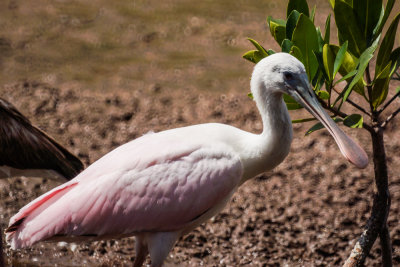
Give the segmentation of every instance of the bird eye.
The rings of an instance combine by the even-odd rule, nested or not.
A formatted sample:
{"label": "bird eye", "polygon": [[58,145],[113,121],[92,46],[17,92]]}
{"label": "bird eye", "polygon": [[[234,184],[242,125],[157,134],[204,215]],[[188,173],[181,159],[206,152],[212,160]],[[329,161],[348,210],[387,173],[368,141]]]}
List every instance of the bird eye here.
{"label": "bird eye", "polygon": [[290,80],[294,79],[293,78],[293,75],[291,73],[287,72],[284,73],[285,79]]}

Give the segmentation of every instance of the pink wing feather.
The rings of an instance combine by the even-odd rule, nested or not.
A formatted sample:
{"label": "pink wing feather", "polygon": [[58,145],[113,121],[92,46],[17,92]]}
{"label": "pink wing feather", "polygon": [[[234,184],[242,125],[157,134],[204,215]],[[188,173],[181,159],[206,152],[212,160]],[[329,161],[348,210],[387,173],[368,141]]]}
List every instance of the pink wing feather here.
{"label": "pink wing feather", "polygon": [[156,134],[149,134],[124,145],[107,154],[71,181],[54,189],[25,206],[10,221],[10,225],[23,219],[22,223],[6,236],[14,248],[27,247],[39,241],[48,239],[55,235],[127,235],[144,231],[171,231],[180,229],[224,199],[237,187],[242,175],[242,165],[239,158],[230,148],[220,143],[209,146],[205,146],[195,140],[181,139],[175,137],[167,132]]}

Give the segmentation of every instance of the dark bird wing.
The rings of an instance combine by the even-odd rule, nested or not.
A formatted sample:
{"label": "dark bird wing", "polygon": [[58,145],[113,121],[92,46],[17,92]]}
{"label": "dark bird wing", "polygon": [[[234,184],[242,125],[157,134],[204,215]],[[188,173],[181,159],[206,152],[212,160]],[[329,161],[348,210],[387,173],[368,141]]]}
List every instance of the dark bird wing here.
{"label": "dark bird wing", "polygon": [[83,163],[75,156],[41,130],[31,124],[29,120],[16,109],[12,104],[0,98],[0,166],[8,166],[15,169],[25,170],[34,169],[53,170],[69,180],[76,176],[84,167]]}

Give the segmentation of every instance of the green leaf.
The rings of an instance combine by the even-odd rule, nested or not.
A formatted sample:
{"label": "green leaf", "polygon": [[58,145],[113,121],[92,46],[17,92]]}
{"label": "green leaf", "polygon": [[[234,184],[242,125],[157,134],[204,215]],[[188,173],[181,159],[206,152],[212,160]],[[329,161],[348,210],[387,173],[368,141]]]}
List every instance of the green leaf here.
{"label": "green leaf", "polygon": [[283,98],[286,105],[289,111],[290,110],[294,110],[303,108],[304,107],[299,104],[291,97],[289,95],[283,94]]}
{"label": "green leaf", "polygon": [[300,13],[302,13],[309,17],[309,8],[306,0],[289,0],[287,8],[287,16],[288,18],[290,14],[293,10],[297,10]]}
{"label": "green leaf", "polygon": [[290,40],[286,39],[284,39],[281,46],[282,48],[282,52],[284,52],[289,53],[293,44]]}
{"label": "green leaf", "polygon": [[[359,59],[358,59],[348,52],[345,52],[344,58],[342,64],[339,69],[339,73],[342,75],[345,75],[356,68],[359,62]],[[330,45],[330,47],[332,50],[335,56],[335,59],[340,49],[340,47],[335,45]]]}
{"label": "green leaf", "polygon": [[353,0],[353,9],[356,15],[358,26],[362,32],[367,45],[368,47],[372,43],[374,30],[376,27],[379,21],[382,8],[382,0]]}
{"label": "green leaf", "polygon": [[303,62],[303,56],[301,51],[297,46],[293,45],[291,49],[290,54],[297,58],[299,61]]}
{"label": "green leaf", "polygon": [[392,76],[394,72],[396,72],[400,64],[400,47],[398,47],[394,50],[393,50],[390,56],[390,61],[395,64],[392,64],[392,70],[390,76]]}
{"label": "green leaf", "polygon": [[286,25],[286,38],[290,40],[292,40],[292,38],[293,32],[297,24],[298,20],[300,16],[300,14],[297,10],[293,10],[290,14],[287,20]]}
{"label": "green leaf", "polygon": [[329,14],[326,20],[325,27],[324,42],[327,44],[329,44],[330,40],[330,26],[331,18],[331,14]]}
{"label": "green leaf", "polygon": [[357,73],[353,78],[346,91],[344,94],[342,103],[346,101],[348,96],[349,96],[353,88],[362,77],[364,73],[364,72],[373,56],[374,53],[378,45],[379,41],[380,38],[378,37],[371,46],[364,51],[360,57],[359,62],[358,68],[357,69]]}
{"label": "green leaf", "polygon": [[352,77],[357,73],[357,69],[354,69],[354,70],[348,73],[340,79],[333,84],[335,85],[345,80],[347,80]]}
{"label": "green leaf", "polygon": [[297,103],[297,101],[293,99],[290,95],[286,94],[283,94],[283,99],[285,102],[286,103]]}
{"label": "green leaf", "polygon": [[345,57],[345,53],[347,52],[348,42],[346,41],[340,48],[336,56],[334,63],[333,79],[334,79],[337,73],[343,62]]}
{"label": "green leaf", "polygon": [[257,63],[262,59],[268,56],[269,54],[267,50],[263,47],[256,41],[250,38],[247,39],[258,49],[256,50],[252,50],[245,53],[242,57],[254,63]]}
{"label": "green leaf", "polygon": [[[322,52],[317,52],[313,51],[313,52],[318,63],[318,68],[317,73],[314,77],[311,83],[314,88],[315,93],[316,92],[319,92],[319,89],[324,85],[325,81],[325,80],[329,80],[328,75],[327,75],[324,67],[324,63],[322,57]],[[329,87],[325,87],[328,89],[329,89]]]}
{"label": "green leaf", "polygon": [[[316,92],[320,92],[320,87],[321,89],[324,84],[326,79],[326,75],[325,72],[323,68],[319,68],[317,73],[314,78],[312,82],[312,86],[314,87],[314,91]],[[320,61],[318,58],[319,65],[321,66]],[[316,54],[317,59],[319,55]],[[322,57],[321,55],[321,59],[322,61]]]}
{"label": "green leaf", "polygon": [[322,53],[323,47],[325,43],[323,38],[322,35],[321,31],[319,27],[317,27],[316,30],[317,34],[318,46],[319,47],[318,52]]}
{"label": "green leaf", "polygon": [[[323,124],[319,122],[318,123],[314,125],[307,131],[305,135],[307,135],[311,134],[311,133],[324,128]],[[333,118],[333,120],[337,123],[342,121],[342,119],[338,118]]]}
{"label": "green leaf", "polygon": [[348,116],[343,120],[343,124],[348,127],[353,128],[362,128],[363,126],[363,117],[361,115],[357,114],[352,114]]}
{"label": "green leaf", "polygon": [[[359,60],[348,52],[345,52],[344,58],[342,63],[339,69],[339,73],[344,77],[345,77],[350,73],[351,73],[357,68],[359,61]],[[364,95],[364,85],[362,79],[363,78],[360,78],[357,83],[354,87],[354,91],[355,91],[361,95]],[[335,45],[330,45],[331,50],[332,50],[335,55],[335,59],[339,51],[340,47],[339,47]],[[355,75],[356,74],[354,74],[345,79],[347,82],[351,82],[350,78]]]}
{"label": "green leaf", "polygon": [[378,106],[382,104],[385,100],[388,94],[389,84],[391,76],[391,67],[392,63],[390,60],[389,62],[385,68],[378,74],[375,80],[373,85],[371,99],[372,105],[374,108],[374,110],[376,110]]}
{"label": "green leaf", "polygon": [[328,92],[326,91],[322,91],[322,90],[318,92],[317,95],[320,99],[324,100],[328,100],[330,96]]}
{"label": "green leaf", "polygon": [[[314,76],[314,79],[312,82],[313,87],[314,85],[314,90],[317,91],[317,89],[321,88],[325,81],[325,80],[329,81],[329,78],[325,70],[323,60],[323,53],[321,52],[317,52],[313,51],[318,62],[319,67],[316,76]],[[316,81],[315,79],[316,77],[317,79]]]}
{"label": "green leaf", "polygon": [[315,5],[311,11],[310,18],[313,23],[314,23],[316,10],[316,6]]}
{"label": "green leaf", "polygon": [[397,29],[400,18],[400,13],[398,13],[392,22],[389,28],[386,33],[384,38],[380,46],[380,47],[377,58],[375,72],[376,75],[380,72],[383,67],[385,67],[390,60],[391,53],[394,45],[396,34]]}
{"label": "green leaf", "polygon": [[303,56],[303,60],[302,62],[305,66],[306,70],[309,80],[312,80],[318,68],[318,63],[313,51],[318,52],[319,48],[318,37],[316,29],[314,25],[308,17],[303,14],[301,14],[299,18],[295,29],[293,33],[292,41],[294,45],[300,49]]}
{"label": "green leaf", "polygon": [[286,20],[280,19],[273,19],[272,16],[268,16],[267,19],[267,23],[270,28],[270,23],[272,22],[280,26],[285,26],[286,24]]}
{"label": "green leaf", "polygon": [[303,108],[302,106],[296,103],[292,104],[290,104],[286,103],[286,106],[288,110],[295,110]]}
{"label": "green leaf", "polygon": [[248,97],[253,100],[254,98],[252,93],[251,92],[247,94]]}
{"label": "green leaf", "polygon": [[328,77],[329,82],[331,83],[333,80],[333,74],[335,57],[334,53],[333,53],[329,44],[325,44],[323,47],[323,54],[322,52],[323,59],[323,63],[325,71]]}
{"label": "green leaf", "polygon": [[356,15],[353,10],[352,6],[342,0],[335,0],[334,13],[336,23],[338,30],[340,44],[343,44],[347,39],[348,43],[348,49],[351,53],[357,57],[359,57],[367,47],[365,39],[363,33],[359,27],[357,22]]}
{"label": "green leaf", "polygon": [[286,22],[285,20],[277,19],[273,19],[270,15],[267,19],[267,22],[269,26],[270,30],[270,31],[272,35],[279,45],[280,45],[285,38],[286,34]]}
{"label": "green leaf", "polygon": [[389,77],[391,73],[391,69],[392,63],[390,60],[383,70],[381,70],[381,72],[377,75],[376,79],[380,79]]}
{"label": "green leaf", "polygon": [[388,18],[393,8],[395,1],[396,0],[388,0],[387,3],[385,10],[377,26],[374,31],[374,38],[379,35],[382,31],[384,26],[385,25]]}
{"label": "green leaf", "polygon": [[271,55],[276,53],[274,50],[270,49],[267,50],[268,55]]}
{"label": "green leaf", "polygon": [[241,56],[245,59],[250,61],[254,63],[258,63],[259,61],[265,57],[266,57],[265,54],[264,54],[257,50],[252,50],[247,52]]}
{"label": "green leaf", "polygon": [[[336,7],[335,6],[335,0],[329,0],[332,8]],[[344,0],[345,2],[351,6],[354,6],[352,4],[352,0]]]}
{"label": "green leaf", "polygon": [[268,56],[268,53],[265,48],[261,46],[258,42],[250,38],[246,38],[257,48],[258,51],[264,55],[264,57]]}
{"label": "green leaf", "polygon": [[293,124],[298,123],[302,123],[310,121],[313,121],[317,119],[315,118],[306,118],[304,119],[300,119],[292,120],[292,122]]}

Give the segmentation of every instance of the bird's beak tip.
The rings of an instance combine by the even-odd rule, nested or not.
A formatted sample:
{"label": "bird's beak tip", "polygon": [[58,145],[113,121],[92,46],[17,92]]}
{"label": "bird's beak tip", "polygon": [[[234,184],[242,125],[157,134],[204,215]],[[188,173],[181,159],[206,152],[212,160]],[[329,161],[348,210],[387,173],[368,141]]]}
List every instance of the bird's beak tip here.
{"label": "bird's beak tip", "polygon": [[339,147],[343,155],[347,160],[358,168],[363,169],[367,167],[369,163],[369,159],[367,154],[366,153],[360,146],[350,139],[347,143],[347,146],[342,143],[339,144]]}
{"label": "bird's beak tip", "polygon": [[349,159],[348,160],[358,168],[360,169],[364,169],[368,166],[369,162],[369,160],[367,156],[362,158],[361,158],[356,161],[353,161]]}

